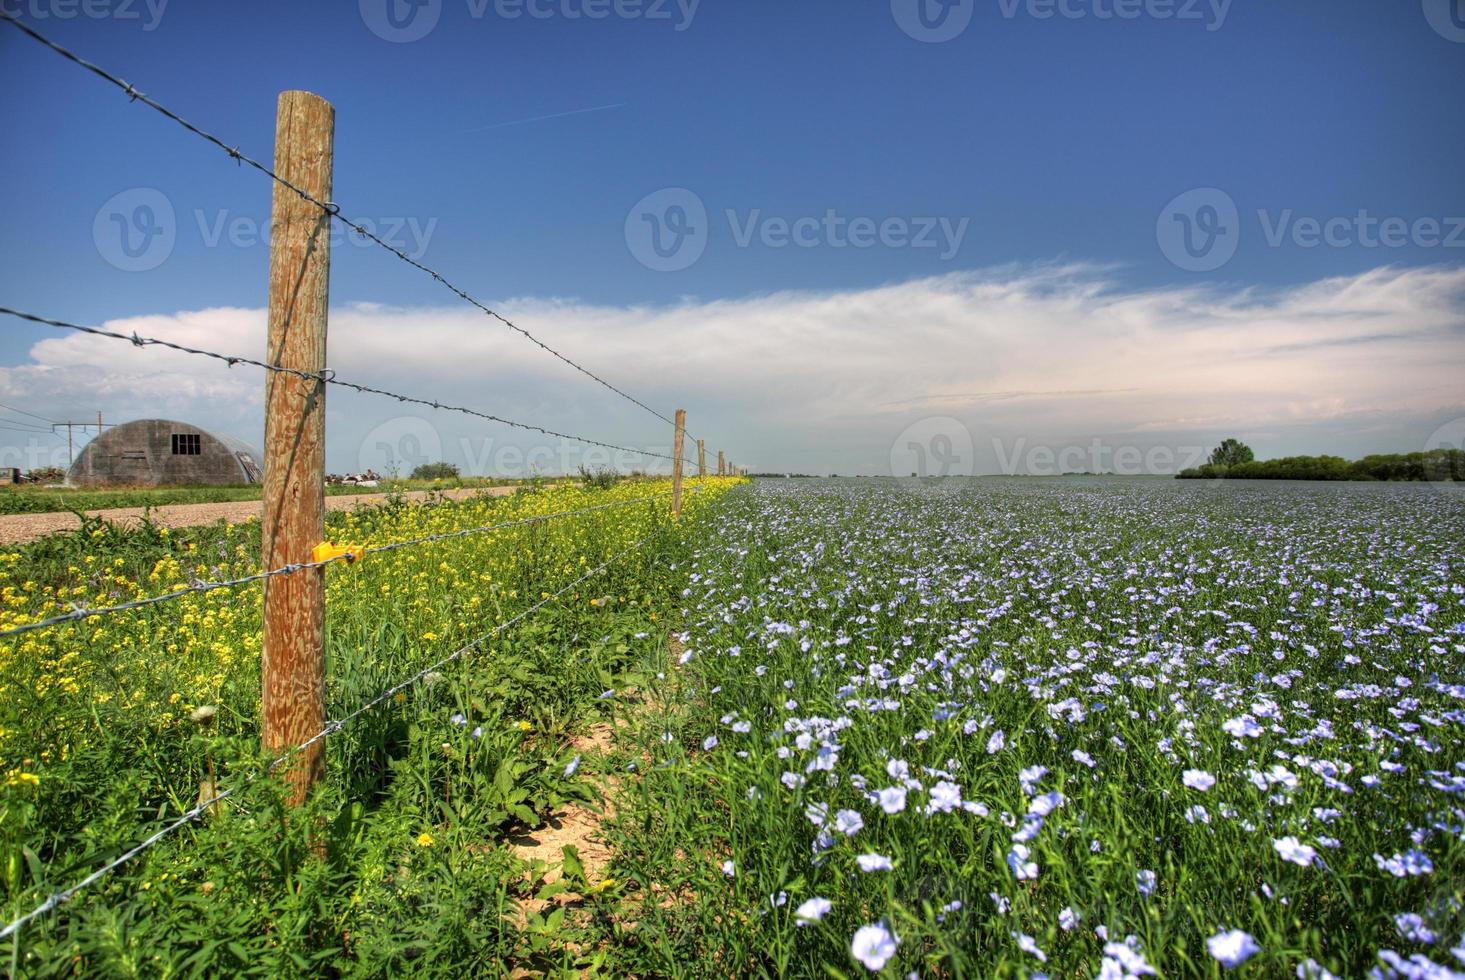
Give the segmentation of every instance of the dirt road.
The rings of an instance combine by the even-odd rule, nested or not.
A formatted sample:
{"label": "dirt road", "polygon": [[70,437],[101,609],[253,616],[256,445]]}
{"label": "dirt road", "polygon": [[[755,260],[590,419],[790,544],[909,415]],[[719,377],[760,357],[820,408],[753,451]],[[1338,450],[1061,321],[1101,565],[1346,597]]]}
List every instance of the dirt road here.
{"label": "dirt road", "polygon": [[[210,524],[220,520],[236,524],[261,515],[262,504],[258,501],[166,505],[152,508],[148,512],[153,522],[170,527],[180,527]],[[0,515],[0,546],[27,543],[50,534],[78,529],[80,522],[74,513]],[[344,496],[327,496],[326,501],[327,510],[349,510],[364,504],[379,504],[386,499],[387,494],[361,494]],[[99,516],[113,523],[131,526],[140,523],[145,509],[138,507],[88,511],[88,516]],[[505,487],[440,491],[444,495],[454,499],[465,499],[476,494],[511,495],[516,487]],[[429,491],[414,491],[403,494],[407,499],[420,501],[428,496]]]}

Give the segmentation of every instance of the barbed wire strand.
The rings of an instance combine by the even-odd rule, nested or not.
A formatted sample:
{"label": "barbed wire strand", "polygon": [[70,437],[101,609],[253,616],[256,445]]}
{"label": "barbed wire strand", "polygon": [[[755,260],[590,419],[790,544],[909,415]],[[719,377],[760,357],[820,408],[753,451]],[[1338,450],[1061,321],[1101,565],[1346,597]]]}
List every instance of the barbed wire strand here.
{"label": "barbed wire strand", "polygon": [[[341,560],[350,563],[357,559],[349,553],[322,560],[291,564],[236,579],[200,583],[159,595],[103,607],[88,608],[78,607],[67,613],[0,631],[1,639],[88,618],[127,611],[181,598],[185,596],[245,585],[310,569],[321,568]],[[516,527],[520,527],[612,508],[654,501],[670,495],[668,492],[529,518],[447,532],[366,548],[362,551],[362,557],[395,551],[409,547]]]}
{"label": "barbed wire strand", "polygon": [[[341,719],[329,722],[314,736],[274,760],[267,771],[273,772],[295,754],[333,734],[358,717],[445,666],[460,659],[465,655],[604,570],[619,559],[642,547],[668,525],[647,535],[510,619],[368,701]],[[0,930],[1,941],[38,917],[47,914],[111,872],[139,855],[179,828],[197,819],[211,807],[233,795],[237,790],[230,788],[195,806],[170,824],[68,888],[52,894],[30,912],[16,918]]]}
{"label": "barbed wire strand", "polygon": [[0,16],[21,31],[65,58],[121,89],[132,101],[143,103],[189,131],[223,150],[238,163],[247,164],[320,209],[332,219],[340,222],[408,264],[429,275],[463,300],[527,339],[543,350],[609,390],[645,410],[668,424],[675,424],[672,420],[550,346],[500,313],[494,310],[437,272],[364,228],[361,223],[344,216],[338,203],[320,201],[303,189],[276,173],[271,168],[241,152],[238,146],[231,146],[218,137],[196,126],[114,74],[68,50],[20,21],[11,13],[0,8]]}
{"label": "barbed wire strand", "polygon": [[521,422],[472,409],[408,395],[336,378],[333,371],[316,373],[284,367],[249,357],[223,354],[157,338],[126,334],[97,327],[55,319],[0,306],[0,313],[39,324],[127,342],[139,347],[157,346],[187,354],[206,357],[225,362],[230,367],[242,364],[348,389],[361,393],[388,397],[398,401],[466,415],[553,437],[588,445],[660,459],[675,460],[672,455],[613,444],[607,442],[560,432],[530,423]]}

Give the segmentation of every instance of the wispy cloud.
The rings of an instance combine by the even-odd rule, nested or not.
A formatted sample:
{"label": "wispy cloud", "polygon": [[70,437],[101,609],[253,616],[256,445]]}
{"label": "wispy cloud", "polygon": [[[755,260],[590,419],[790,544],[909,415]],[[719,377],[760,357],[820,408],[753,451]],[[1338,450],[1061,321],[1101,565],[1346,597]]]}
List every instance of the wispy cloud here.
{"label": "wispy cloud", "polygon": [[891,401],[887,405],[908,405],[938,401],[970,403],[1024,399],[1050,399],[1054,400],[1099,397],[1105,395],[1131,393],[1142,389],[1132,388],[1116,389],[1078,389],[1066,390],[1020,391],[965,392],[923,395]]}
{"label": "wispy cloud", "polygon": [[[857,461],[885,459],[906,427],[934,415],[958,419],[990,462],[993,439],[1062,446],[1100,439],[1209,442],[1229,434],[1252,440],[1261,455],[1322,451],[1344,454],[1419,448],[1442,417],[1465,416],[1465,349],[1455,332],[1465,319],[1465,268],[1388,269],[1268,291],[1216,288],[1127,289],[1104,268],[1074,264],[982,270],[840,292],[791,292],[662,306],[609,307],[559,299],[508,299],[495,305],[613,382],[663,410],[686,406],[692,430],[741,461],[771,468],[848,472]],[[401,308],[357,302],[332,309],[331,366],[340,377],[460,404],[620,444],[666,444],[665,424],[592,384],[470,308]],[[103,409],[109,418],[171,416],[195,419],[258,442],[263,384],[258,372],[90,337],[63,335],[37,342],[23,363],[0,369],[0,399],[48,416]],[[333,390],[328,401],[330,466],[353,469],[383,421],[419,415],[456,461],[486,438],[528,447],[545,440],[461,417]],[[132,318],[107,326],[227,352],[258,355],[263,347],[263,310],[217,309]]]}

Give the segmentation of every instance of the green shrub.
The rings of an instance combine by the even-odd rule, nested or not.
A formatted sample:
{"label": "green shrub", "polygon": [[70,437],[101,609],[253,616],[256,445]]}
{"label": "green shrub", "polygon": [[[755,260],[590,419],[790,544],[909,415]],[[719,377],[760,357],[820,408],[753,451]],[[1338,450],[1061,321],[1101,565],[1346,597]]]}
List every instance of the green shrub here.
{"label": "green shrub", "polygon": [[456,479],[461,475],[457,465],[445,462],[437,462],[419,465],[412,471],[411,478],[422,480],[433,480]]}

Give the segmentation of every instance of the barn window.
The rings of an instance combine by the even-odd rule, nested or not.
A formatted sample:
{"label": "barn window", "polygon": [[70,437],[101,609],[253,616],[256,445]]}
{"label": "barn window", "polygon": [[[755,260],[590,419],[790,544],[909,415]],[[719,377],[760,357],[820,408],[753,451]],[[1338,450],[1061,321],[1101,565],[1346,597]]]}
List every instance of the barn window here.
{"label": "barn window", "polygon": [[173,433],[172,438],[172,455],[201,455],[201,436],[196,433]]}

